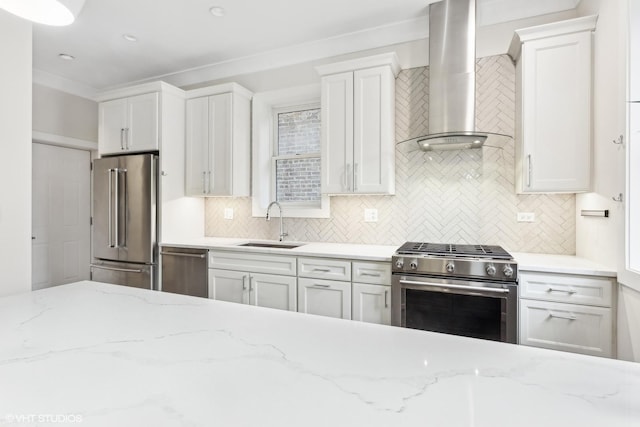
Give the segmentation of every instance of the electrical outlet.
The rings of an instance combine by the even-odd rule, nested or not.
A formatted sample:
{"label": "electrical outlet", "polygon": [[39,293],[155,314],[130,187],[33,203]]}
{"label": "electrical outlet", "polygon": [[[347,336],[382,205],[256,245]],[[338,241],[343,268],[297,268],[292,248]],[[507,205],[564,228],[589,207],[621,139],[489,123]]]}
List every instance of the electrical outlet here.
{"label": "electrical outlet", "polygon": [[535,222],[535,213],[531,212],[518,212],[517,215],[517,222]]}
{"label": "electrical outlet", "polygon": [[228,220],[232,220],[234,216],[234,212],[233,208],[225,208],[224,211],[224,219]]}
{"label": "electrical outlet", "polygon": [[376,209],[364,209],[364,221],[367,222],[377,222],[378,220],[378,210]]}

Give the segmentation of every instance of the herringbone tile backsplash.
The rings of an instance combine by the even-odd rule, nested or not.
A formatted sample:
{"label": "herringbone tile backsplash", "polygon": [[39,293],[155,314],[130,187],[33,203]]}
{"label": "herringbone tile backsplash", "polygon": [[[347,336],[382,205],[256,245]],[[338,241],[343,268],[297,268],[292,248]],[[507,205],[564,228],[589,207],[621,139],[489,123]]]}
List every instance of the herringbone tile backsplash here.
{"label": "herringbone tile backsplash", "polygon": [[[513,139],[505,139],[485,145],[482,149],[424,153],[404,144],[396,147],[396,196],[336,196],[331,198],[331,219],[285,219],[288,240],[399,245],[406,241],[481,244],[498,244],[511,251],[568,254],[575,254],[575,195],[516,195],[514,181],[515,153]],[[480,58],[477,63],[476,100],[476,126],[478,130],[513,135],[515,122],[515,69],[507,55]],[[251,198],[211,198],[206,201],[206,236],[278,239],[278,221],[267,222],[262,218],[251,218]],[[401,141],[427,133],[428,127],[428,67],[402,70],[396,81],[396,140]],[[364,208],[378,208],[379,222],[364,223]],[[535,212],[535,223],[517,223],[516,212]],[[224,207],[234,208],[234,220],[223,220]]]}

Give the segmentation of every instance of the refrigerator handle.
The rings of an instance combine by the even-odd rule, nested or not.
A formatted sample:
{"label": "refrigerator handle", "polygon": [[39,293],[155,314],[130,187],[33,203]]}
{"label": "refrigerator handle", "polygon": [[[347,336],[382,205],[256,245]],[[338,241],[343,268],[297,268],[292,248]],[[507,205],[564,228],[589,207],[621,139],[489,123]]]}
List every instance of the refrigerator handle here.
{"label": "refrigerator handle", "polygon": [[119,171],[121,171],[117,168],[114,169],[115,173],[115,195],[114,199],[115,209],[115,217],[114,224],[115,232],[114,247],[119,247],[119,212],[120,214],[119,205]]}
{"label": "refrigerator handle", "polygon": [[113,243],[113,216],[112,218],[113,210],[113,205],[112,207],[113,199],[113,195],[112,176],[113,172],[117,170],[115,169],[111,168],[107,170],[108,174],[108,247],[113,248],[116,246]]}
{"label": "refrigerator handle", "polygon": [[[123,228],[123,239],[118,241],[119,245],[126,247],[128,239],[128,227],[127,229],[128,222],[126,218],[128,207],[128,194],[127,187],[128,189],[127,176],[127,169],[118,169],[123,175],[123,180],[124,196],[122,200],[123,205],[123,211],[125,216]],[[118,234],[120,231],[118,228]]]}

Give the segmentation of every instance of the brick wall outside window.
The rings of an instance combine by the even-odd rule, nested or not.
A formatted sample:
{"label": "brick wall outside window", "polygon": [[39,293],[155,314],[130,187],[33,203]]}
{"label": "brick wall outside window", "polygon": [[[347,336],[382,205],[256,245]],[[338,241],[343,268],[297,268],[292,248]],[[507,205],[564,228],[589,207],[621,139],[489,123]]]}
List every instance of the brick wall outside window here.
{"label": "brick wall outside window", "polygon": [[276,161],[276,199],[281,202],[302,202],[319,203],[321,198],[320,187],[320,108],[315,108],[278,114],[278,137],[277,156],[291,156],[314,153],[318,157],[294,159],[281,159]]}

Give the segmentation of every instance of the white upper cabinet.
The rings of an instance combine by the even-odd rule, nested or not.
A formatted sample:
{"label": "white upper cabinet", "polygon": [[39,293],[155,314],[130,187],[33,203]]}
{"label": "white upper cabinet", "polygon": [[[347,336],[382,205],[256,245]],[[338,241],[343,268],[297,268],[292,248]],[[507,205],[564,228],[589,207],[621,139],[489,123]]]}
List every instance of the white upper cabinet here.
{"label": "white upper cabinet", "polygon": [[186,194],[194,196],[250,196],[250,102],[252,93],[236,84],[232,83],[187,92],[186,135]]}
{"label": "white upper cabinet", "polygon": [[316,68],[321,77],[322,151],[322,192],[326,194],[395,194],[395,78],[400,71],[395,54],[383,54],[371,57],[320,66]]}
{"label": "white upper cabinet", "polygon": [[572,193],[589,191],[591,178],[592,134],[592,33],[595,28],[596,16],[581,18],[517,30],[508,53],[516,60],[516,190],[519,193]]}
{"label": "white upper cabinet", "polygon": [[106,101],[99,104],[99,155],[110,154],[120,154],[128,152],[136,152],[155,151],[159,150],[159,92],[144,94]]}

